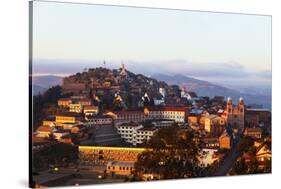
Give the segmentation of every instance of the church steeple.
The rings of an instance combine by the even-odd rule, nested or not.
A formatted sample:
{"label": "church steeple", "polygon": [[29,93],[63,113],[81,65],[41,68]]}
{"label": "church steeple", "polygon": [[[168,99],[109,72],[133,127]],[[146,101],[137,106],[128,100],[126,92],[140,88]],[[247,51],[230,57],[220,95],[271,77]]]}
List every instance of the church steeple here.
{"label": "church steeple", "polygon": [[125,76],[127,75],[127,72],[126,72],[124,63],[122,61],[121,68],[120,75]]}
{"label": "church steeple", "polygon": [[122,62],[119,75],[120,75],[120,81],[125,81],[127,78],[127,74],[124,63],[123,64],[123,60]]}

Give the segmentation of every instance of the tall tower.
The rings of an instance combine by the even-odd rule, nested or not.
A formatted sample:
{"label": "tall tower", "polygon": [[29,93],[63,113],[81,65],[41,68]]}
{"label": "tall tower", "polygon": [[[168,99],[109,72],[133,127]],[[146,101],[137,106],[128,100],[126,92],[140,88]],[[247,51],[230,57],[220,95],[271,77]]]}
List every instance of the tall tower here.
{"label": "tall tower", "polygon": [[233,106],[231,97],[228,97],[227,102],[227,104],[226,109],[228,114],[232,114],[233,112]]}
{"label": "tall tower", "polygon": [[121,68],[120,75],[125,76],[127,75],[127,72],[126,72],[124,63],[122,61]]}
{"label": "tall tower", "polygon": [[244,101],[244,100],[241,96],[239,99],[238,108],[239,106],[239,111],[240,113],[244,113],[245,106]]}
{"label": "tall tower", "polygon": [[239,132],[243,131],[244,127],[245,119],[245,106],[243,98],[240,98],[236,107],[232,103],[232,99],[229,97],[228,96],[227,103],[225,112],[226,114],[226,120],[228,127],[232,127],[230,128],[235,129]]}
{"label": "tall tower", "polygon": [[185,87],[183,85],[180,90],[181,92],[180,91],[181,97],[182,98],[187,98],[186,91]]}
{"label": "tall tower", "polygon": [[241,97],[240,96],[237,108],[237,115],[239,124],[239,128],[240,130],[244,130],[245,122],[245,108],[244,99]]}
{"label": "tall tower", "polygon": [[225,114],[226,112],[226,116],[225,118],[227,125],[227,127],[232,127],[233,117],[233,106],[231,97],[228,97],[227,100]]}
{"label": "tall tower", "polygon": [[121,68],[120,75],[120,81],[123,81],[127,79],[127,74],[124,63],[122,62],[121,66],[120,70]]}
{"label": "tall tower", "polygon": [[159,92],[163,97],[164,99],[166,94],[165,88],[161,87],[159,88]]}

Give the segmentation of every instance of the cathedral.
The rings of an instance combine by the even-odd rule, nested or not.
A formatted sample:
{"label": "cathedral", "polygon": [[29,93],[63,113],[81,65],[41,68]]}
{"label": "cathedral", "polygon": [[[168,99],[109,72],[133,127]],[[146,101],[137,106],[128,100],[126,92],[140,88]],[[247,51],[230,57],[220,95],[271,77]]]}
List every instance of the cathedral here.
{"label": "cathedral", "polygon": [[226,108],[225,109],[224,113],[224,117],[227,123],[229,129],[230,128],[231,128],[240,132],[243,131],[245,122],[245,106],[243,98],[240,98],[238,103],[236,106],[232,103],[232,99],[229,97],[227,100]]}

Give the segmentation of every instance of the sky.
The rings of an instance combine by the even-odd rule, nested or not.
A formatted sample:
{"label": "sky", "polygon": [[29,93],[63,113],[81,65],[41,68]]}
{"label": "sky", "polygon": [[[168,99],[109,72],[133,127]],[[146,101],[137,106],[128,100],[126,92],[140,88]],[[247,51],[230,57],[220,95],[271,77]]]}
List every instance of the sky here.
{"label": "sky", "polygon": [[76,68],[102,66],[105,59],[108,68],[119,68],[122,61],[127,68],[135,72],[151,75],[159,73],[164,73],[172,75],[182,74],[217,82],[236,81],[240,83],[242,78],[262,83],[271,82],[271,16],[216,13],[192,11],[124,7],[96,5],[63,3],[34,1],[33,10],[33,65],[35,74],[66,74],[74,72]]}

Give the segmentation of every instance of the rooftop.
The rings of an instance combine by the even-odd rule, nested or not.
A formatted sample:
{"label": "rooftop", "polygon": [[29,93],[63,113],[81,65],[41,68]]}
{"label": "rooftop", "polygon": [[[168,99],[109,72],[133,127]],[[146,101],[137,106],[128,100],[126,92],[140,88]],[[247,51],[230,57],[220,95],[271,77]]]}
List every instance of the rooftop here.
{"label": "rooftop", "polygon": [[54,128],[53,127],[45,126],[41,126],[39,127],[38,127],[36,131],[43,132],[50,132],[54,130]]}
{"label": "rooftop", "polygon": [[32,143],[35,144],[42,144],[49,143],[49,140],[45,138],[37,137],[33,136],[32,139]]}
{"label": "rooftop", "polygon": [[133,162],[108,162],[107,166],[134,166],[135,163]]}
{"label": "rooftop", "polygon": [[272,112],[268,109],[263,109],[251,108],[247,108],[247,112]]}
{"label": "rooftop", "polygon": [[128,111],[117,111],[113,113],[117,115],[124,114],[130,114],[141,113],[145,113],[143,111],[137,110],[132,110]]}
{"label": "rooftop", "polygon": [[84,105],[84,110],[97,110],[98,108],[98,106],[90,105],[86,105],[85,107]]}
{"label": "rooftop", "polygon": [[56,115],[56,116],[60,116],[73,117],[78,117],[82,116],[82,114],[74,112],[61,112]]}
{"label": "rooftop", "polygon": [[191,92],[187,92],[190,96],[192,98],[196,98],[197,96],[198,95],[194,92],[190,91]]}
{"label": "rooftop", "polygon": [[204,117],[208,119],[214,119],[219,117],[220,116],[213,114],[209,114],[211,115],[205,115]]}
{"label": "rooftop", "polygon": [[96,119],[109,118],[113,118],[109,115],[87,115],[86,118],[91,119]]}
{"label": "rooftop", "polygon": [[151,111],[186,111],[187,109],[187,107],[172,106],[165,106],[161,107],[149,107],[148,109]]}
{"label": "rooftop", "polygon": [[255,128],[247,128],[246,127],[245,132],[262,132],[261,128],[257,128],[259,127]]}
{"label": "rooftop", "polygon": [[143,128],[139,129],[139,131],[154,131],[158,129],[155,128]]}
{"label": "rooftop", "polygon": [[133,122],[128,122],[130,123],[123,123],[119,125],[118,126],[118,127],[121,126],[133,127],[137,127],[142,125],[141,124]]}

